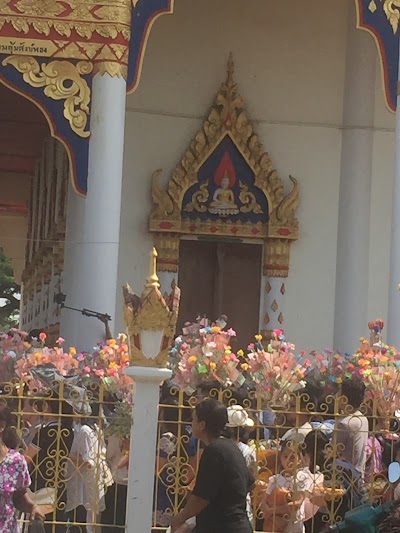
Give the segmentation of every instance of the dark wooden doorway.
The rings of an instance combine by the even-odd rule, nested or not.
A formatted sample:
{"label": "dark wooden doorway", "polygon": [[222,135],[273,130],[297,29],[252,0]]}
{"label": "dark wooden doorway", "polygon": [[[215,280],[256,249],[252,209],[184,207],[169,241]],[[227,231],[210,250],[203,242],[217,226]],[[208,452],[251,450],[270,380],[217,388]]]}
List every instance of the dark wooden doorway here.
{"label": "dark wooden doorway", "polygon": [[233,243],[214,241],[203,241],[181,240],[180,245],[179,274],[179,286],[182,290],[178,326],[180,332],[184,322],[194,320],[198,314],[206,313],[209,319],[214,320],[222,314],[228,315],[228,326],[233,328],[237,333],[237,341],[233,346],[236,351],[240,348],[246,349],[248,343],[252,341],[259,328],[260,300],[262,261],[262,244],[253,244]]}

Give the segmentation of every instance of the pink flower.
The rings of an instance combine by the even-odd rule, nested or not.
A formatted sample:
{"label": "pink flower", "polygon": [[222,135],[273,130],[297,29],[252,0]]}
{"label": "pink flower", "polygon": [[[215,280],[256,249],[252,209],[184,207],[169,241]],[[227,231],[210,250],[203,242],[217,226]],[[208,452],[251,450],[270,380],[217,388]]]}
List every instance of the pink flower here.
{"label": "pink flower", "polygon": [[89,374],[91,372],[91,368],[89,366],[85,366],[84,369],[83,369],[86,374]]}
{"label": "pink flower", "polygon": [[273,332],[274,335],[279,338],[279,337],[283,335],[283,330],[279,329],[274,329]]}
{"label": "pink flower", "polygon": [[231,328],[227,330],[227,334],[231,337],[236,337],[237,333],[236,335],[236,332]]}
{"label": "pink flower", "polygon": [[43,341],[47,338],[47,334],[45,332],[41,332],[39,335],[39,339]]}
{"label": "pink flower", "polygon": [[59,337],[56,342],[56,344],[60,345],[64,343],[65,341],[66,340],[61,337]]}
{"label": "pink flower", "polygon": [[103,369],[99,369],[95,371],[95,375],[99,377],[103,377],[105,373]]}

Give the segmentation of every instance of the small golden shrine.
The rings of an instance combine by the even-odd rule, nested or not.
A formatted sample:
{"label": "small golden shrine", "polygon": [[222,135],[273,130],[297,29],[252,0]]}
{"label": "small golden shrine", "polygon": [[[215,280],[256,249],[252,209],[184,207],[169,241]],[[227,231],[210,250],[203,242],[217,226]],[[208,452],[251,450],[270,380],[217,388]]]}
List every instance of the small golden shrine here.
{"label": "small golden shrine", "polygon": [[131,364],[135,366],[154,367],[166,367],[169,351],[173,343],[178,315],[180,296],[180,291],[176,284],[172,283],[172,293],[165,298],[160,291],[160,285],[156,270],[157,251],[153,248],[150,255],[150,267],[144,290],[141,296],[136,295],[128,285],[123,286],[124,306],[124,314],[128,337],[131,357]]}

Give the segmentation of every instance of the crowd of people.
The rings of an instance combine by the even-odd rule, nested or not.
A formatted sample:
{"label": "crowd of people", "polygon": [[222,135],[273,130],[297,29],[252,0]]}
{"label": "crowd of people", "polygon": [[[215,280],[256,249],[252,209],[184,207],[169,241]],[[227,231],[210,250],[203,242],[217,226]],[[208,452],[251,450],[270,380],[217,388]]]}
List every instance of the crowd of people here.
{"label": "crowd of people", "polygon": [[[197,533],[246,533],[254,530],[272,533],[322,533],[329,524],[343,517],[347,511],[367,501],[384,500],[400,496],[400,490],[387,484],[387,470],[390,463],[400,459],[396,415],[392,416],[390,428],[364,400],[365,384],[357,378],[344,381],[330,404],[324,396],[324,391],[310,385],[287,398],[286,408],[263,405],[253,391],[236,388],[222,392],[216,382],[203,382],[190,397],[180,392],[172,384],[164,383],[160,390],[159,422],[155,480],[153,521],[154,533],[171,527],[172,533],[190,531],[195,525]],[[91,399],[62,397],[53,389],[42,395],[3,387],[0,403],[0,533],[17,533],[20,515],[44,521],[45,533],[105,533],[124,531],[129,463],[129,443],[117,435],[107,432],[107,424],[118,401],[98,394]]]}

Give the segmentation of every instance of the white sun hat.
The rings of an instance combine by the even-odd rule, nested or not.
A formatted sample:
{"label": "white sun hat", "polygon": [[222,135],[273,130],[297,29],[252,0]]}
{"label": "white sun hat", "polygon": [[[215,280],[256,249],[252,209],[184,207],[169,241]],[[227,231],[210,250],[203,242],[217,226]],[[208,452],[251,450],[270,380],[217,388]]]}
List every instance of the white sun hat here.
{"label": "white sun hat", "polygon": [[254,420],[251,418],[249,416],[242,406],[238,405],[234,405],[227,408],[228,416],[228,422],[227,427],[254,427]]}

